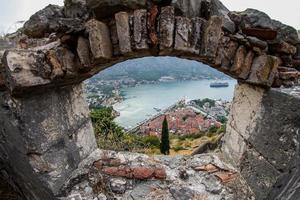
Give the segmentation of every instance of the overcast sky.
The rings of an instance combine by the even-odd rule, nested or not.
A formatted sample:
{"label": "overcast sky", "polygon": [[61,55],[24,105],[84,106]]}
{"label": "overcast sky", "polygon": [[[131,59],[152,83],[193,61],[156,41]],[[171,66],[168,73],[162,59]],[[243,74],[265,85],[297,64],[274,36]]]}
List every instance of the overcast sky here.
{"label": "overcast sky", "polygon": [[[293,26],[300,31],[300,0],[283,0],[285,1],[277,0],[221,0],[230,10],[241,11],[247,8],[255,8],[265,12],[273,18],[278,20],[282,22]],[[14,31],[14,27],[15,22],[23,20],[27,20],[32,14],[50,4],[63,5],[63,0],[0,0],[0,34],[4,32],[10,32]]]}

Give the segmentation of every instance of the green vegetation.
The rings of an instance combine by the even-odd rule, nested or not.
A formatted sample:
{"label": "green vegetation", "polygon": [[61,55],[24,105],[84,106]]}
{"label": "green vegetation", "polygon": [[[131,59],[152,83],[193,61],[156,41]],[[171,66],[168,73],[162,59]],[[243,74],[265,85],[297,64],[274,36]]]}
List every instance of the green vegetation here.
{"label": "green vegetation", "polygon": [[195,104],[202,108],[206,103],[210,103],[209,104],[210,107],[214,107],[215,105],[215,101],[211,99],[207,98],[206,98],[202,100],[198,99],[199,100],[194,100]]}
{"label": "green vegetation", "polygon": [[181,154],[184,155],[190,155],[193,151],[193,150],[204,142],[211,141],[210,150],[212,150],[218,147],[220,139],[226,128],[224,124],[219,128],[213,125],[205,134],[204,132],[194,134],[178,136],[173,134],[169,135],[168,124],[166,117],[163,122],[162,136],[161,139],[156,136],[149,136],[125,133],[122,127],[118,126],[114,121],[113,110],[112,108],[102,107],[92,109],[91,113],[91,117],[95,132],[97,141],[99,148],[110,150],[121,151],[128,151],[144,153],[151,154],[158,154],[160,153],[168,155],[168,154],[175,155]]}
{"label": "green vegetation", "polygon": [[160,148],[160,139],[155,136],[145,136],[125,133],[122,127],[118,126],[114,121],[113,110],[114,109],[105,107],[97,108],[92,109],[91,114],[91,118],[96,136],[97,142],[99,147],[103,149],[113,150],[120,151],[124,150],[142,152],[146,148]]}
{"label": "green vegetation", "polygon": [[202,133],[194,133],[196,134],[192,134],[186,135],[178,136],[178,139],[182,141],[185,140],[194,140],[202,137],[205,135]]}
{"label": "green vegetation", "polygon": [[168,124],[166,116],[165,117],[162,125],[162,129],[161,140],[160,149],[161,153],[165,155],[169,155],[170,153],[170,148],[169,133]]}

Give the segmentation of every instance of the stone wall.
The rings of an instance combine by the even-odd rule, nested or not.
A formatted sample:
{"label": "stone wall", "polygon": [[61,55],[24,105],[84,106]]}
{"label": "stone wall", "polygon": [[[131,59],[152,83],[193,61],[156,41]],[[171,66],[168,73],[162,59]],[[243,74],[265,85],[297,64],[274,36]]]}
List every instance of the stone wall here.
{"label": "stone wall", "polygon": [[242,175],[253,191],[256,195],[257,199],[294,199],[299,193],[296,187],[297,180],[293,179],[299,171],[299,141],[300,119],[298,111],[300,108],[300,97],[299,88],[289,89],[278,89],[266,90],[246,84],[237,85],[232,106],[226,134],[224,139],[223,152],[234,161],[235,165],[240,171]]}
{"label": "stone wall", "polygon": [[4,53],[0,76],[0,89],[6,89],[14,95],[22,95],[29,91],[34,92],[38,88],[51,88],[79,83],[108,67],[125,60],[147,56],[176,56],[199,61],[219,70],[238,80],[263,87],[277,87],[282,86],[291,87],[297,83],[300,74],[297,69],[300,65],[300,49],[298,49],[300,42],[296,29],[272,19],[264,13],[253,9],[248,9],[242,12],[231,12],[218,0],[208,1],[204,0],[198,1],[193,0],[185,1],[138,1],[134,0],[122,1],[91,0],[87,1],[74,1],[68,0],[65,8],[51,5],[33,15],[25,24],[20,34],[13,38],[18,48],[9,50]]}
{"label": "stone wall", "polygon": [[78,164],[92,152],[97,147],[89,115],[89,110],[84,97],[81,84],[61,89],[48,91],[45,93],[27,96],[26,98],[12,98],[6,93],[1,93],[0,120],[0,135],[1,139],[0,146],[0,165],[1,173],[4,177],[11,176],[11,182],[16,183],[15,187],[19,189],[27,199],[53,199],[53,195],[57,194],[71,173],[77,168]]}
{"label": "stone wall", "polygon": [[[241,12],[230,12],[219,0],[190,0],[156,1],[118,0],[65,0],[65,7],[50,5],[33,15],[25,24],[21,31],[9,37],[10,45],[3,54],[1,47],[0,80],[0,139],[0,162],[1,176],[5,178],[28,199],[53,199],[63,197],[82,186],[80,180],[93,182],[97,176],[88,177],[90,170],[94,170],[95,162],[83,167],[86,158],[97,148],[86,104],[80,83],[102,70],[124,60],[147,56],[175,56],[200,61],[238,80],[241,84],[237,87],[222,151],[233,161],[237,170],[233,173],[239,176],[239,182],[245,180],[258,199],[296,199],[299,169],[299,140],[298,136],[299,124],[299,97],[288,90],[270,89],[282,86],[291,88],[298,83],[300,62],[300,41],[295,29],[272,19],[262,12],[252,9]],[[153,162],[167,163],[159,166],[167,169],[173,163],[146,157],[146,161],[136,155],[128,167],[121,163],[110,163],[98,154],[99,168],[96,175],[122,178],[111,185],[134,187],[139,184],[126,184],[138,181],[145,176],[150,179],[157,179],[157,168],[140,167]],[[213,188],[220,183],[213,180],[213,185],[207,186],[206,178],[211,178],[218,171],[230,173],[221,175],[221,182],[234,170],[223,169],[215,163],[207,163],[198,169],[210,172],[200,174],[188,163],[176,163],[174,174],[166,174],[167,187],[171,187],[168,177],[186,177],[177,167],[185,167],[200,180],[185,181],[184,184],[199,183],[198,191],[205,187],[205,193],[211,194],[208,199],[220,197],[231,189],[220,187],[218,195]],[[167,188],[161,192],[178,195],[173,199],[185,199],[178,196],[187,191],[186,187],[177,189]],[[130,160],[133,154],[120,155],[126,160]],[[246,198],[253,196],[245,185]],[[191,161],[195,158],[181,158],[180,162]],[[237,190],[238,197],[230,196],[226,199],[237,199],[240,195]],[[212,162],[216,155],[212,155],[208,160]],[[101,181],[93,185],[97,188]],[[236,184],[233,188],[237,189],[240,184]]]}

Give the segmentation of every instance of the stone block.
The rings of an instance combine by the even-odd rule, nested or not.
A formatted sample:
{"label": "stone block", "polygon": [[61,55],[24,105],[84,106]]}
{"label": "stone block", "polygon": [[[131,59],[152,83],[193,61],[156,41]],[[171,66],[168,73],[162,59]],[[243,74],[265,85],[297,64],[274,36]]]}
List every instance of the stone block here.
{"label": "stone block", "polygon": [[244,61],[243,67],[242,67],[240,72],[238,76],[238,78],[245,79],[243,80],[247,79],[250,73],[252,64],[253,62],[254,56],[255,56],[253,51],[248,51],[248,53],[247,53],[245,58]]}
{"label": "stone block", "polygon": [[77,53],[81,63],[81,69],[86,69],[91,67],[90,52],[90,50],[89,41],[83,37],[79,37],[77,43]]}
{"label": "stone block", "polygon": [[5,69],[5,74],[7,85],[10,91],[14,93],[26,88],[43,85],[47,85],[51,82],[49,78],[51,73],[51,67],[46,63],[45,54],[41,52],[30,51],[26,50],[10,50],[5,53],[3,60],[3,65]]}
{"label": "stone block", "polygon": [[191,19],[184,17],[176,17],[176,21],[175,40],[175,44],[174,49],[179,52],[184,53],[199,54],[199,50],[201,42],[202,29],[205,22],[206,21],[200,18],[195,18]]}
{"label": "stone block", "polygon": [[292,55],[296,54],[297,50],[298,49],[294,46],[284,41],[281,41],[281,42],[273,44],[270,45],[270,51],[277,52],[275,53],[288,54],[292,54]]}
{"label": "stone block", "polygon": [[161,10],[159,22],[159,35],[160,53],[161,55],[170,53],[173,49],[174,38],[175,18],[174,13],[175,15],[175,11],[174,7],[168,6],[166,7],[162,7]]}
{"label": "stone block", "polygon": [[225,36],[221,38],[217,53],[217,55],[215,61],[215,65],[220,66],[224,70],[229,70],[229,69],[232,65],[232,61],[234,58],[236,51],[238,47],[238,43],[236,41],[232,41],[229,37],[225,37]]}
{"label": "stone block", "polygon": [[117,31],[118,36],[119,46],[121,54],[127,54],[131,52],[132,52],[131,41],[130,29],[129,20],[129,16],[127,12],[120,12],[115,14],[115,18]]}
{"label": "stone block", "polygon": [[205,28],[202,41],[201,48],[200,56],[202,57],[215,58],[216,56],[218,45],[220,40],[222,36],[222,24],[223,22],[222,17],[214,16],[212,16],[208,21]]}
{"label": "stone block", "polygon": [[183,52],[187,51],[191,51],[190,49],[189,40],[189,36],[192,30],[192,26],[191,21],[189,18],[185,17],[176,17],[176,21],[175,40],[175,44],[174,49],[178,51],[183,51]]}
{"label": "stone block", "polygon": [[279,61],[278,61],[277,57],[266,55],[262,55],[260,56],[255,58],[253,61],[251,68],[251,72],[246,82],[253,84],[255,84],[269,87],[273,84],[274,80],[276,74]]}
{"label": "stone block", "polygon": [[267,199],[268,194],[272,191],[272,186],[276,184],[277,181],[280,176],[280,172],[275,169],[266,159],[253,149],[248,149],[245,153],[241,165],[241,174],[248,184],[255,195],[257,199]]}
{"label": "stone block", "polygon": [[112,45],[110,37],[110,33],[108,27],[105,23],[98,21],[94,19],[92,19],[86,23],[86,29],[89,34],[89,39],[91,51],[93,55],[95,60],[104,62],[111,58],[112,56]]}
{"label": "stone block", "polygon": [[235,56],[233,64],[231,68],[230,67],[230,72],[234,74],[234,75],[238,75],[241,74],[242,70],[244,66],[246,56],[247,52],[245,47],[241,45],[237,50]]}
{"label": "stone block", "polygon": [[134,13],[134,37],[135,49],[140,50],[148,49],[149,47],[147,42],[148,40],[147,20],[147,10],[143,9],[139,9],[141,10],[135,10]]}

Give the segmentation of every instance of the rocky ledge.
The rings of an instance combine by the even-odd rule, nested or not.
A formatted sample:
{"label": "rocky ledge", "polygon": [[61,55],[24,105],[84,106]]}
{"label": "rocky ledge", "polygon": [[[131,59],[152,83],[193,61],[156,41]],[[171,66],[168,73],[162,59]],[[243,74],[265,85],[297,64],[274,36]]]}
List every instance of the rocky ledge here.
{"label": "rocky ledge", "polygon": [[141,154],[126,152],[116,152],[97,149],[87,158],[80,164],[78,169],[74,171],[70,178],[62,189],[60,199],[65,200],[93,200],[116,199],[140,200],[144,199],[155,200],[161,199],[180,200],[233,200],[237,199],[244,200],[252,198],[252,194],[242,179],[239,173],[233,167],[222,160],[218,154],[204,154],[191,157],[187,156],[178,156],[174,157],[164,156],[149,156]]}

